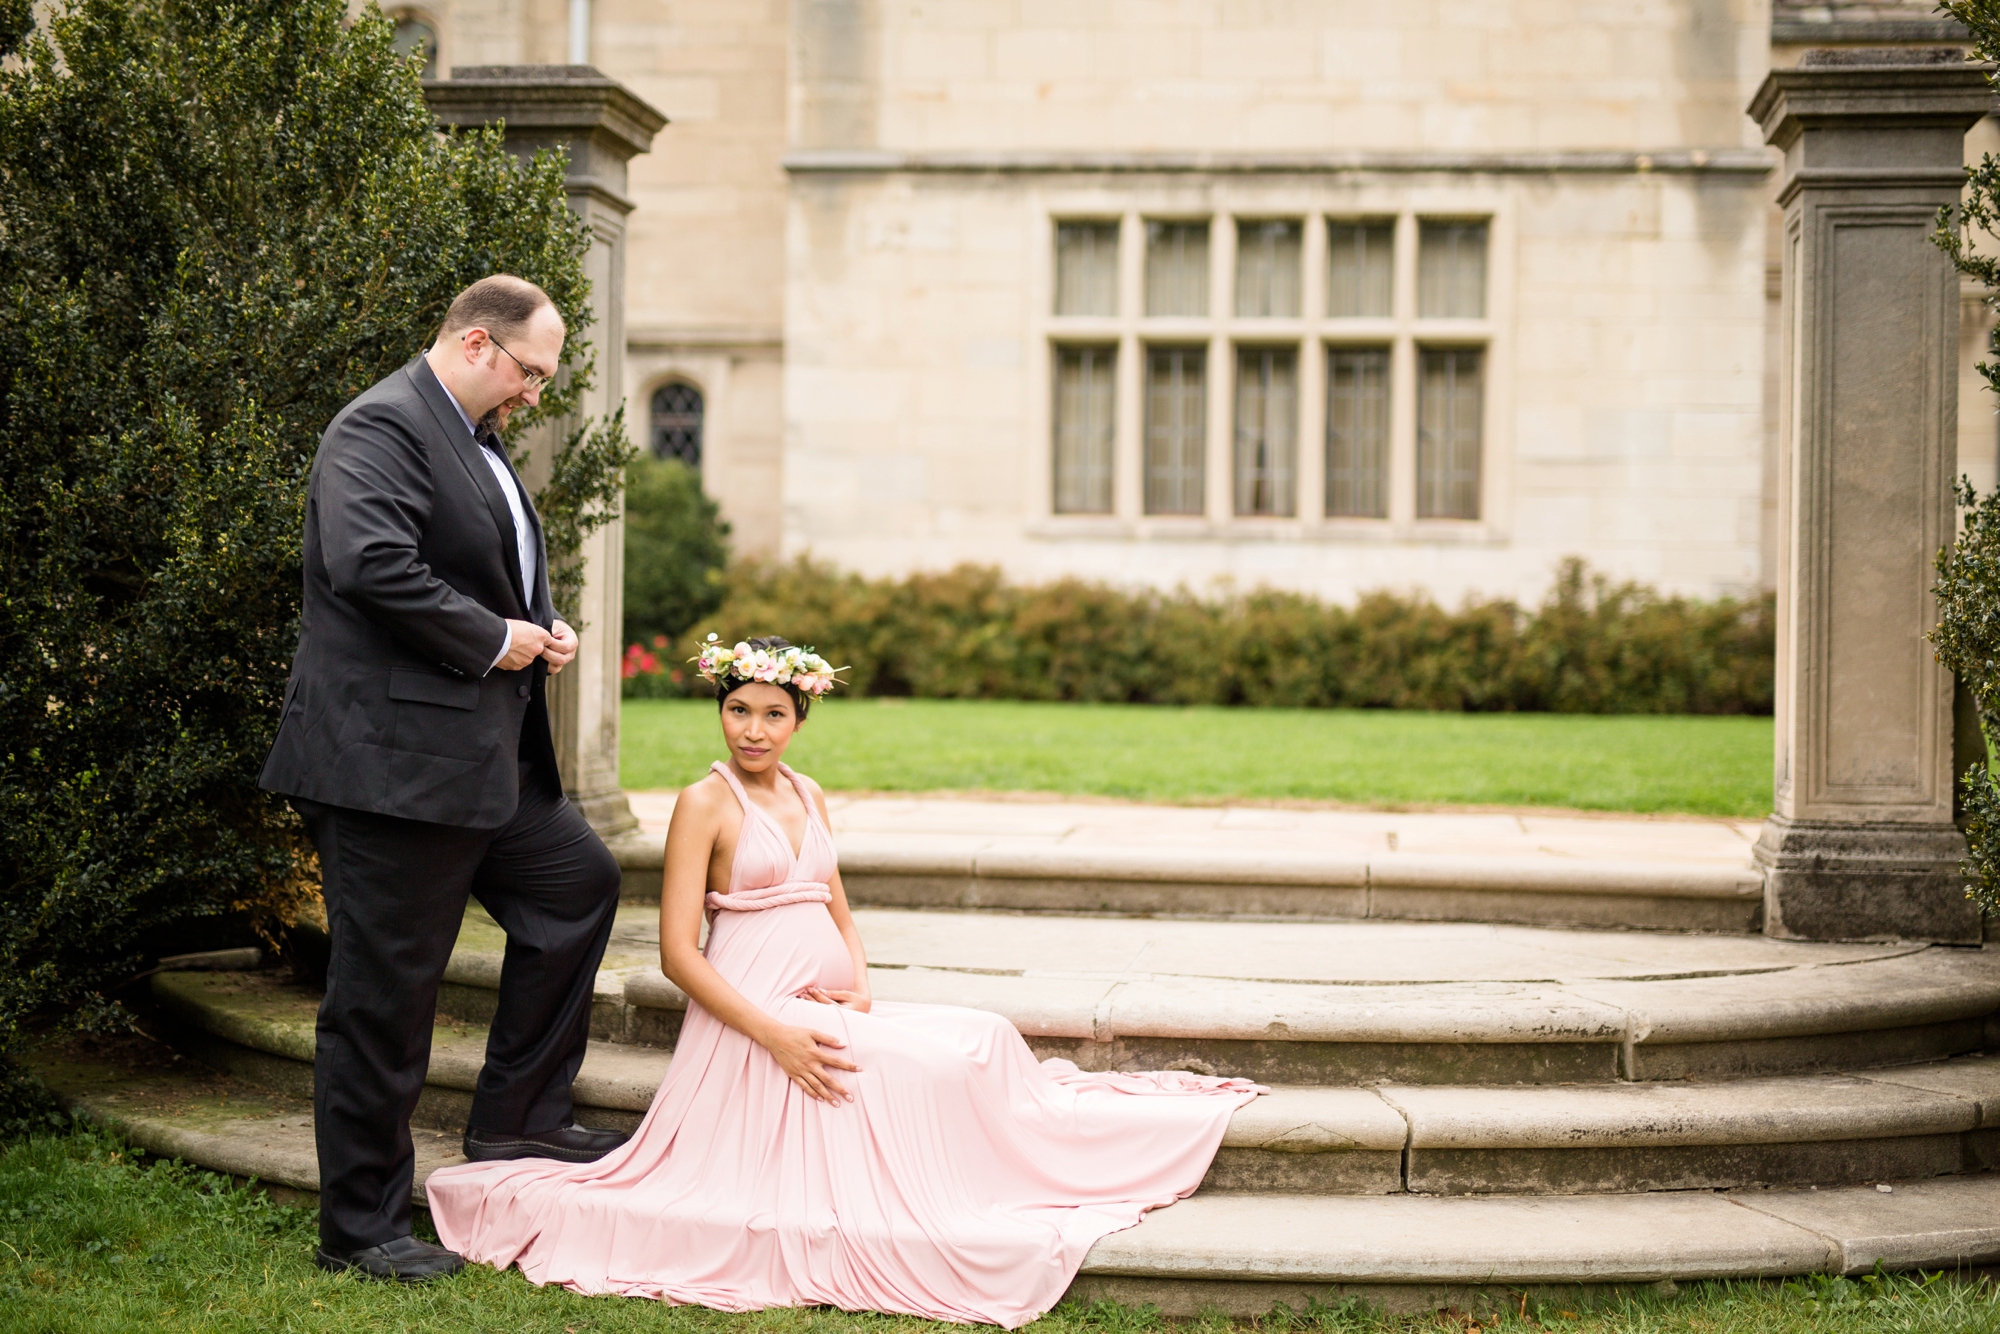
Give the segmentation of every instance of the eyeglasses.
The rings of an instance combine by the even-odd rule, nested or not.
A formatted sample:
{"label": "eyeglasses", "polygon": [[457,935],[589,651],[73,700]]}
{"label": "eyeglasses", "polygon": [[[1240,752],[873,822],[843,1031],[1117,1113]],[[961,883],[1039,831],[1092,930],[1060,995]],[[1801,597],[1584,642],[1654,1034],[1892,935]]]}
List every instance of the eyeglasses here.
{"label": "eyeglasses", "polygon": [[[538,391],[551,380],[552,376],[532,370],[489,334],[488,341],[514,361],[521,371],[526,389],[531,392]],[[461,335],[462,342],[466,335]]]}

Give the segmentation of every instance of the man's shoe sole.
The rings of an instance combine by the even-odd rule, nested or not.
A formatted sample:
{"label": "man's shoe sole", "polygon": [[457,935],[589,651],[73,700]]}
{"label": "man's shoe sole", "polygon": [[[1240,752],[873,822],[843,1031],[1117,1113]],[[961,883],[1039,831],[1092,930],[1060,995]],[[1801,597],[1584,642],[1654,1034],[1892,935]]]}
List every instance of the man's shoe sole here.
{"label": "man's shoe sole", "polygon": [[623,1144],[600,1151],[565,1150],[528,1140],[503,1140],[476,1145],[468,1143],[463,1146],[466,1158],[473,1162],[504,1161],[528,1158],[544,1158],[576,1164],[596,1162]]}
{"label": "man's shoe sole", "polygon": [[385,1282],[420,1283],[432,1281],[460,1272],[465,1266],[462,1259],[451,1268],[428,1273],[403,1273],[379,1274],[365,1267],[318,1249],[314,1256],[314,1263],[318,1268],[331,1273],[351,1272],[365,1279]]}

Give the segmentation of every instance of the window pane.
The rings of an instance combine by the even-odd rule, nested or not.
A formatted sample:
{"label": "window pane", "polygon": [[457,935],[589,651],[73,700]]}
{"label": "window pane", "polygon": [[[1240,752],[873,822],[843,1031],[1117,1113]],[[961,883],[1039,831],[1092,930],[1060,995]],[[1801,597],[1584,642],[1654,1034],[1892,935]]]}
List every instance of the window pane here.
{"label": "window pane", "polygon": [[1198,514],[1203,513],[1206,403],[1205,390],[1206,349],[1199,347],[1149,349],[1147,356],[1145,464],[1145,507],[1147,514]]}
{"label": "window pane", "polygon": [[1147,273],[1146,314],[1156,316],[1205,316],[1208,312],[1209,278],[1209,229],[1206,223],[1148,222],[1147,227]]}
{"label": "window pane", "polygon": [[1326,481],[1325,513],[1330,517],[1387,517],[1386,465],[1388,441],[1389,389],[1389,353],[1387,349],[1329,349],[1327,366]]}
{"label": "window pane", "polygon": [[1056,231],[1056,315],[1113,315],[1117,314],[1118,246],[1118,225],[1097,223],[1061,223]]}
{"label": "window pane", "polygon": [[1233,471],[1235,512],[1240,515],[1291,515],[1294,511],[1297,438],[1296,354],[1292,349],[1244,348],[1238,350]]}
{"label": "window pane", "polygon": [[695,386],[682,382],[671,382],[658,389],[653,395],[650,407],[651,449],[655,456],[663,459],[678,458],[692,468],[701,468],[704,403],[702,394]]}
{"label": "window pane", "polygon": [[1113,454],[1116,348],[1057,348],[1054,391],[1054,510],[1058,513],[1109,513],[1112,508],[1112,460]]}
{"label": "window pane", "polygon": [[1419,278],[1419,316],[1437,318],[1482,318],[1485,314],[1486,261],[1488,230],[1487,223],[1425,222],[1420,229]]}
{"label": "window pane", "polygon": [[422,79],[436,79],[437,44],[436,35],[429,25],[417,19],[405,17],[395,21],[392,43],[392,48],[399,57],[406,57],[421,52],[423,58]]}
{"label": "window pane", "polygon": [[1330,221],[1329,226],[1329,277],[1328,316],[1337,318],[1386,317],[1392,315],[1393,251],[1394,223],[1386,221],[1358,222]]}
{"label": "window pane", "polygon": [[1417,473],[1417,513],[1420,518],[1478,519],[1479,513],[1482,396],[1481,391],[1481,352],[1474,350],[1434,350],[1421,353],[1418,413]]}
{"label": "window pane", "polygon": [[1277,221],[1239,222],[1236,274],[1235,312],[1240,317],[1297,317],[1300,313],[1301,227],[1297,222]]}

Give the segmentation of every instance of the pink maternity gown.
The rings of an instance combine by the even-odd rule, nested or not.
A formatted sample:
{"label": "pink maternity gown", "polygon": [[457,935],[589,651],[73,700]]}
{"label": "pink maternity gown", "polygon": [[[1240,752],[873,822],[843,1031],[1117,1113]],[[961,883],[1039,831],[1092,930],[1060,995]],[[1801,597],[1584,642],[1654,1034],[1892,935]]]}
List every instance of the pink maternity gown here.
{"label": "pink maternity gown", "polygon": [[1004,1017],[968,1008],[877,1001],[867,1014],[801,999],[805,988],[850,989],[852,959],[826,907],[836,850],[802,782],[786,767],[810,816],[800,852],[720,762],[744,809],[728,896],[708,895],[712,924],[705,957],[738,992],[784,1022],[842,1036],[859,1072],[838,1075],[856,1098],[831,1106],[802,1094],[764,1049],[690,1001],[680,1039],[649,1113],[628,1144],[594,1164],[566,1164],[539,1159],[461,1165],[434,1172],[426,1188],[440,1239],[475,1262],[519,1266],[531,1281],[735,1311],[814,1304],[1019,1327],[1057,1303],[1096,1240],[1193,1191],[1209,1167],[1232,1112],[1262,1091],[1253,1083],[1179,1073],[1092,1074],[1057,1059],[1040,1064]]}

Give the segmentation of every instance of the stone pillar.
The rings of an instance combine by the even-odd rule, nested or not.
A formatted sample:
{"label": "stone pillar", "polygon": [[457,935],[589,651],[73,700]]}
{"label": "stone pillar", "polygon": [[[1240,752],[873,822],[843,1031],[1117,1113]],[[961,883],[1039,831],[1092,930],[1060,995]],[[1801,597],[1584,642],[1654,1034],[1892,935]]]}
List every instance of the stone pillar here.
{"label": "stone pillar", "polygon": [[[626,220],[634,205],[625,193],[629,158],[648,149],[667,119],[620,84],[588,66],[459,66],[448,80],[424,85],[430,106],[444,124],[469,127],[501,121],[509,150],[525,157],[542,148],[562,147],[568,154],[567,189],[569,204],[591,229],[593,241],[585,258],[594,322],[588,333],[596,352],[595,387],[583,398],[582,413],[602,419],[624,402],[624,288]],[[623,584],[623,518],[601,527],[585,541],[581,555],[586,575],[579,608],[581,651],[572,667],[551,681],[549,700],[564,787],[599,834],[611,839],[638,828],[619,783],[618,744]],[[531,456],[525,479],[532,489],[545,481],[558,430],[547,430],[528,443]]]}
{"label": "stone pillar", "polygon": [[1955,464],[1959,278],[1930,238],[1937,210],[1961,197],[1964,133],[1995,105],[1984,70],[1948,51],[1893,50],[1808,51],[1798,68],[1771,71],[1749,108],[1769,143],[1783,150],[1783,319],[1781,356],[1775,800],[1754,854],[1765,875],[1765,931],[1784,938],[1978,941],[1981,918],[1964,896],[1958,866],[1966,844],[1953,822],[1953,686],[1924,637],[1936,620],[1932,559],[1956,529],[1950,483]]}

